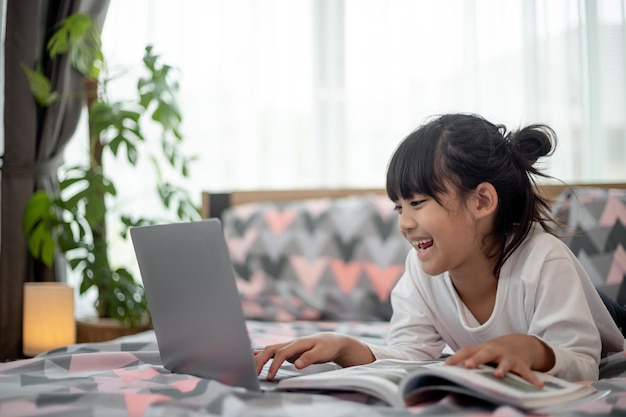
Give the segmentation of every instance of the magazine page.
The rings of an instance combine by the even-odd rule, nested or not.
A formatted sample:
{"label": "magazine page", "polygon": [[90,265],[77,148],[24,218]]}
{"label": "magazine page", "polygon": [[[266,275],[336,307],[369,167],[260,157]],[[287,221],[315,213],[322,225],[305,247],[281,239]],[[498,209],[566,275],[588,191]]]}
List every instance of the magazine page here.
{"label": "magazine page", "polygon": [[418,362],[397,360],[379,360],[369,364],[351,367],[315,374],[300,376],[282,380],[278,384],[277,389],[285,391],[294,390],[322,391],[327,393],[331,391],[352,391],[364,393],[376,398],[390,405],[398,407],[404,407],[404,402],[399,393],[399,387],[404,378],[415,369],[426,366],[439,361],[422,361]]}
{"label": "magazine page", "polygon": [[473,369],[457,366],[435,365],[426,369],[416,370],[406,377],[400,389],[406,402],[410,404],[433,400],[450,392],[454,392],[480,398],[498,404],[507,404],[527,409],[531,409],[569,402],[589,395],[595,390],[588,386],[572,383],[556,377],[541,373],[537,373],[544,382],[545,386],[541,389],[514,374],[510,373],[503,378],[498,378],[493,375],[494,368],[486,365]]}

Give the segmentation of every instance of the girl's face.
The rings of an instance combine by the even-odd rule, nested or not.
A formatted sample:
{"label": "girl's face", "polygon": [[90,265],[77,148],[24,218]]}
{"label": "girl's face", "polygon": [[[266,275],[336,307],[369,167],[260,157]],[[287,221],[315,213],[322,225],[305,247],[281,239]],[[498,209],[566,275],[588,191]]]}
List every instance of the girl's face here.
{"label": "girl's face", "polygon": [[465,203],[454,193],[449,191],[440,196],[441,206],[433,197],[417,194],[409,199],[401,199],[396,202],[396,210],[399,214],[398,225],[402,234],[411,244],[416,251],[424,272],[430,275],[437,275],[449,270],[451,276],[461,277],[475,272],[476,265],[483,263],[486,257],[481,249],[482,236],[470,210],[466,208]]}

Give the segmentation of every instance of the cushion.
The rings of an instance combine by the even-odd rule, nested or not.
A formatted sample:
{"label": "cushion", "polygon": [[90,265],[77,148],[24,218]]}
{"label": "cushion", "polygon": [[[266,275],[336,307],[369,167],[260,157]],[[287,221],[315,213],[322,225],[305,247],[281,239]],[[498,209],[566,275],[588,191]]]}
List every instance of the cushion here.
{"label": "cushion", "polygon": [[580,261],[596,287],[618,303],[626,303],[626,283],[625,279],[626,269],[626,190],[618,189],[587,187],[575,187],[565,191],[557,198],[554,210],[556,217],[564,226],[560,231],[561,238],[570,248]]}
{"label": "cushion", "polygon": [[246,318],[279,321],[304,320],[388,320],[391,316],[390,291],[404,271],[404,263],[410,246],[397,229],[397,216],[393,210],[394,205],[384,195],[367,195],[350,197],[305,200],[283,203],[259,203],[236,206],[228,209],[222,215],[225,235],[228,243]]}

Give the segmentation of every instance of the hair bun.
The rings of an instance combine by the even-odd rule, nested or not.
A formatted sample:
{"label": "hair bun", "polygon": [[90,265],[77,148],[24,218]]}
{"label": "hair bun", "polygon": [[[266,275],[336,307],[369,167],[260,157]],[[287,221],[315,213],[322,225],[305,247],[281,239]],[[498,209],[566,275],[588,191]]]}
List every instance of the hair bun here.
{"label": "hair bun", "polygon": [[549,156],[556,150],[556,135],[552,128],[545,125],[535,124],[522,128],[521,130],[511,133],[505,137],[509,143],[514,154],[518,160],[522,161],[524,166],[528,168],[535,164],[540,157]]}

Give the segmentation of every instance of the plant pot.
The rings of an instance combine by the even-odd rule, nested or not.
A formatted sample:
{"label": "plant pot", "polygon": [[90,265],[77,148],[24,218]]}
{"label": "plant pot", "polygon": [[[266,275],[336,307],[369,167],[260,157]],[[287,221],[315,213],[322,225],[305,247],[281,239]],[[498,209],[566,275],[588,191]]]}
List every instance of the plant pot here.
{"label": "plant pot", "polygon": [[102,318],[97,317],[82,319],[76,321],[76,343],[89,343],[109,341],[119,337],[131,335],[148,330],[152,329],[152,326],[148,324],[131,327],[114,319],[108,318]]}

